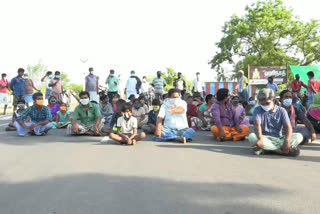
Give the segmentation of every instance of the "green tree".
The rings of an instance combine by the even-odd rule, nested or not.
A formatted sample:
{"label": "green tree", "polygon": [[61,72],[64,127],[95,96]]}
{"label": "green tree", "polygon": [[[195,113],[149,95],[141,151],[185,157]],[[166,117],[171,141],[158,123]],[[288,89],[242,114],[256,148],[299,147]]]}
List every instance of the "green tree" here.
{"label": "green tree", "polygon": [[[245,8],[245,15],[241,17],[233,15],[230,20],[225,23],[222,30],[223,36],[217,44],[218,50],[213,58],[209,63],[218,73],[222,68],[223,63],[228,63],[234,65],[234,72],[237,73],[240,69],[245,71],[247,77],[248,65],[257,66],[304,65],[309,65],[320,61],[320,39],[319,35],[320,29],[319,22],[314,20],[305,23],[301,21],[293,15],[293,11],[285,6],[281,0],[260,0],[255,3]],[[293,75],[289,71],[289,80],[293,79]]]}

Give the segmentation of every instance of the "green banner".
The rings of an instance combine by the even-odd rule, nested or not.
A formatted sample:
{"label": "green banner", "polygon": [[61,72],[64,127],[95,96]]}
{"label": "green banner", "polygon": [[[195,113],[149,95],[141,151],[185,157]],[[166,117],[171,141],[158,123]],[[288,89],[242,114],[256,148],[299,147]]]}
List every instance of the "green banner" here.
{"label": "green banner", "polygon": [[[309,81],[307,74],[309,71],[313,71],[316,79],[320,79],[320,65],[315,65],[313,66],[290,66],[290,68],[292,71],[294,75],[299,74],[300,76],[300,80],[304,82],[307,86],[308,84],[308,79]],[[303,86],[301,89],[302,91],[306,91],[306,90]]]}

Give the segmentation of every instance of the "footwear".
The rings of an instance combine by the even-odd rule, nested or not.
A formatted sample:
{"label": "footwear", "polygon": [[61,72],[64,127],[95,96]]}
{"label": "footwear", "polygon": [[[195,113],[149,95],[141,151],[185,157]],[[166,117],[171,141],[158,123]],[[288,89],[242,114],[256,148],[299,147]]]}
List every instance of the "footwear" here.
{"label": "footwear", "polygon": [[300,155],[300,149],[298,148],[291,148],[288,154],[286,155],[290,156],[295,157]]}
{"label": "footwear", "polygon": [[182,138],[178,138],[176,139],[177,141],[182,143],[185,144],[187,143],[187,141],[185,137],[180,137]]}
{"label": "footwear", "polygon": [[187,141],[185,142],[192,142],[192,139],[190,138],[185,140]]}
{"label": "footwear", "polygon": [[16,128],[14,127],[6,127],[5,131],[16,131]]}

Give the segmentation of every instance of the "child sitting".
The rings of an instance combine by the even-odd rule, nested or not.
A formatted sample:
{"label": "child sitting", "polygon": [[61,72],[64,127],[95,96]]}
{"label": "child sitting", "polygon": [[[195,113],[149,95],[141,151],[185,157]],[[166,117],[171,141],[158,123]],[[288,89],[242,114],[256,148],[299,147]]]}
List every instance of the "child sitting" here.
{"label": "child sitting", "polygon": [[158,99],[154,99],[152,102],[152,106],[153,110],[151,110],[148,114],[148,120],[147,124],[142,126],[142,129],[145,133],[150,134],[155,134],[156,128],[156,124],[158,115],[160,108],[160,100]]}
{"label": "child sitting", "polygon": [[46,106],[50,108],[52,116],[52,120],[55,121],[56,119],[56,115],[59,110],[60,110],[60,106],[57,102],[57,100],[55,96],[50,96],[48,100],[49,104]]}
{"label": "child sitting", "polygon": [[62,128],[66,128],[70,123],[71,125],[71,116],[69,111],[67,111],[67,107],[65,103],[62,103],[60,106],[60,111],[57,112],[56,117],[56,122],[52,122],[53,128],[58,128],[58,129]]}
{"label": "child sitting", "polygon": [[134,103],[132,111],[132,116],[136,118],[138,122],[138,128],[140,128],[147,123],[147,119],[144,107],[141,104],[139,99],[135,99],[133,105]]}
{"label": "child sitting", "polygon": [[144,132],[142,132],[139,136],[137,133],[138,124],[137,119],[132,116],[131,109],[130,105],[126,104],[122,107],[122,116],[118,118],[117,123],[117,134],[111,133],[110,134],[110,138],[120,143],[121,144],[130,145],[134,145],[139,141],[145,138],[146,136]]}
{"label": "child sitting", "polygon": [[[19,100],[17,104],[17,110],[13,113],[12,120],[8,125],[5,130],[8,131],[16,131],[16,129],[13,124],[17,120],[18,116],[20,116],[25,110],[25,101],[23,100]],[[26,121],[27,122],[31,121],[30,120],[29,116]]]}

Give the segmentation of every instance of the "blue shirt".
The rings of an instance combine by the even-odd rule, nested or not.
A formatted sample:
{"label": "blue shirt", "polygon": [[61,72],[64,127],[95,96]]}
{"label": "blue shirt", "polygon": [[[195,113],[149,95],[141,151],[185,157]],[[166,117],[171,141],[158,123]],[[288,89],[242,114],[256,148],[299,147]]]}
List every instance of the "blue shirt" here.
{"label": "blue shirt", "polygon": [[48,120],[51,122],[52,120],[51,110],[46,106],[42,106],[40,113],[38,110],[37,110],[35,105],[33,105],[25,110],[18,118],[18,120],[25,120],[28,116],[30,117],[32,122],[38,123],[43,121]]}
{"label": "blue shirt", "polygon": [[18,76],[12,79],[10,84],[10,88],[13,92],[13,95],[16,96],[24,96],[25,94],[25,79],[21,78],[19,78]]}
{"label": "blue shirt", "polygon": [[275,94],[278,90],[278,86],[274,83],[270,84],[269,82],[267,85],[267,88],[274,90]]}
{"label": "blue shirt", "polygon": [[148,122],[146,123],[156,125],[157,119],[157,117],[154,110],[151,110],[148,114]]}
{"label": "blue shirt", "polygon": [[275,108],[273,112],[267,112],[263,110],[261,106],[257,106],[254,110],[253,115],[253,121],[257,121],[261,122],[262,134],[267,136],[278,137],[282,137],[282,129],[284,125],[288,125],[290,124],[290,120],[287,112],[284,108],[277,106],[275,106]]}

